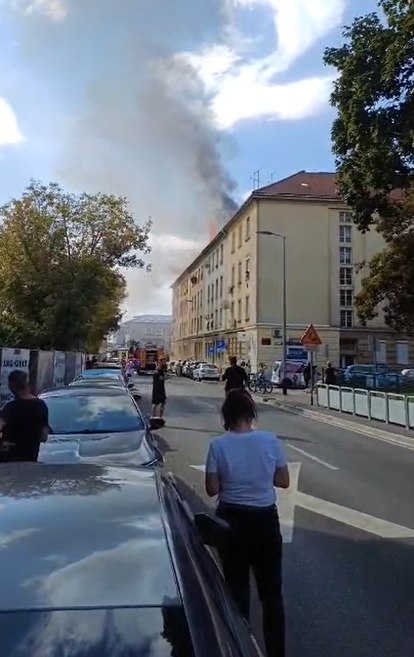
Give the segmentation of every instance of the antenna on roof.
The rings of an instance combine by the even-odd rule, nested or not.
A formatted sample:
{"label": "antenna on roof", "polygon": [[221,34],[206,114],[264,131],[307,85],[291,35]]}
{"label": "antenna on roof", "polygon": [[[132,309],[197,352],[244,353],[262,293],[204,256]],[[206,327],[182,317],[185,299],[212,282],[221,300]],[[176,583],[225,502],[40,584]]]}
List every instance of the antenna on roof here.
{"label": "antenna on roof", "polygon": [[260,172],[265,168],[263,167],[260,168],[253,172],[253,176],[250,178],[253,182],[253,189],[257,189],[260,188]]}
{"label": "antenna on roof", "polygon": [[270,173],[270,177],[269,182],[271,185],[274,181],[274,176],[276,172],[277,171],[274,171]]}

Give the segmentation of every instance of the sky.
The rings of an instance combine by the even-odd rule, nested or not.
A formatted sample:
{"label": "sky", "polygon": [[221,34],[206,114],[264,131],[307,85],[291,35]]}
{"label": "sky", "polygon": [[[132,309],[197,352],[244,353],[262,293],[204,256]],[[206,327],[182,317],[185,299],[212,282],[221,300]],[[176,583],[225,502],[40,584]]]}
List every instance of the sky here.
{"label": "sky", "polygon": [[72,192],[105,192],[126,195],[138,224],[152,218],[152,272],[127,271],[128,297],[124,308],[126,317],[144,313],[171,313],[171,283],[208,242],[209,224],[223,225],[252,190],[258,175],[260,186],[302,170],[333,171],[330,134],[334,114],[328,102],[335,71],[323,67],[323,48],[341,44],[341,28],[355,17],[377,8],[372,0],[0,0],[0,203],[20,194],[32,178],[57,182]]}

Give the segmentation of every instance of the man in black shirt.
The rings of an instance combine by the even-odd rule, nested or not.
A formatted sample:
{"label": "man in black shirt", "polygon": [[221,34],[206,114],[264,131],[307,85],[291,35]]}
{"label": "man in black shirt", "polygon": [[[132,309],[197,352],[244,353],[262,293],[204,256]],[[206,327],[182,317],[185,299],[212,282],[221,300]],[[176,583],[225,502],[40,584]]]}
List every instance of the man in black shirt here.
{"label": "man in black shirt", "polygon": [[166,366],[165,361],[158,361],[156,369],[153,375],[152,402],[152,417],[163,418],[166,400],[165,382],[166,374]]}
{"label": "man in black shirt", "polygon": [[233,356],[230,359],[230,366],[225,371],[222,377],[222,380],[225,381],[225,390],[226,394],[231,390],[237,388],[243,388],[247,385],[248,381],[248,376],[245,369],[242,367],[237,365],[237,358]]}
{"label": "man in black shirt", "polygon": [[26,372],[19,370],[13,370],[9,376],[9,388],[15,398],[6,404],[0,412],[1,447],[0,456],[0,461],[24,461],[35,462],[38,458],[40,443],[46,441],[48,432],[48,409],[44,401],[38,398],[31,393]]}

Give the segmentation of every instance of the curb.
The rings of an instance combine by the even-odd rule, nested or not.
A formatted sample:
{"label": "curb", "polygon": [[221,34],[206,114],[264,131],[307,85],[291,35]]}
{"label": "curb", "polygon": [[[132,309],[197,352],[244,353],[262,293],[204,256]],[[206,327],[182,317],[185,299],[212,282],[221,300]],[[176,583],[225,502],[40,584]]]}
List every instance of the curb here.
{"label": "curb", "polygon": [[337,415],[331,415],[305,408],[297,404],[277,400],[273,398],[260,397],[254,396],[256,402],[278,407],[295,415],[299,415],[346,430],[363,435],[407,449],[414,451],[414,436],[413,438],[390,432],[376,427],[371,427],[357,423],[347,418]]}

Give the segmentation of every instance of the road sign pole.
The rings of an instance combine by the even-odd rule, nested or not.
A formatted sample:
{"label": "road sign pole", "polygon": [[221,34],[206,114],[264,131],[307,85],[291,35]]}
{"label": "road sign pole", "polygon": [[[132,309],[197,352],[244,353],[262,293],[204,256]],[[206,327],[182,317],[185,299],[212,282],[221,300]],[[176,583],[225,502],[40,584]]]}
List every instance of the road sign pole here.
{"label": "road sign pole", "polygon": [[311,382],[310,403],[312,407],[314,404],[314,352],[312,348],[309,353],[310,355],[310,366]]}

